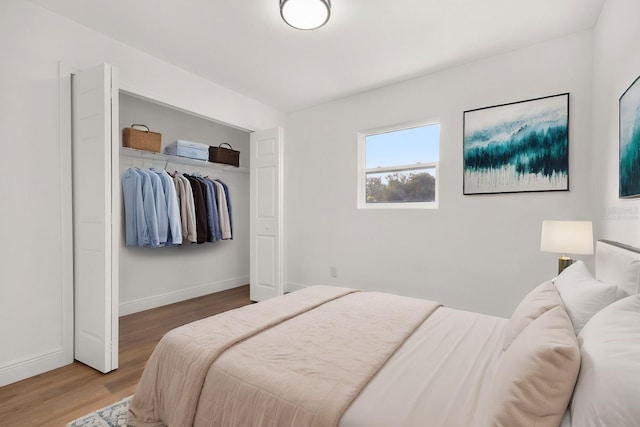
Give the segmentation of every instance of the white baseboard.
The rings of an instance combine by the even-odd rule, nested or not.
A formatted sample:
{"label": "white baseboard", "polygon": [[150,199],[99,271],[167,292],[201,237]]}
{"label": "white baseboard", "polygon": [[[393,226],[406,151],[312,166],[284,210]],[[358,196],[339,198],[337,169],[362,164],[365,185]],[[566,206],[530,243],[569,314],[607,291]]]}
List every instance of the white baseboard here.
{"label": "white baseboard", "polygon": [[58,368],[69,364],[73,362],[73,358],[70,359],[66,357],[62,347],[42,353],[30,356],[16,361],[12,361],[4,365],[0,366],[0,387]]}
{"label": "white baseboard", "polygon": [[284,286],[284,291],[285,293],[292,292],[303,289],[307,287],[307,285],[303,285],[294,283],[285,283]]}
{"label": "white baseboard", "polygon": [[230,289],[245,285],[249,283],[249,276],[243,276],[239,277],[205,284],[185,289],[178,290],[130,301],[121,302],[119,306],[120,316],[131,314],[150,309],[206,295],[213,293]]}

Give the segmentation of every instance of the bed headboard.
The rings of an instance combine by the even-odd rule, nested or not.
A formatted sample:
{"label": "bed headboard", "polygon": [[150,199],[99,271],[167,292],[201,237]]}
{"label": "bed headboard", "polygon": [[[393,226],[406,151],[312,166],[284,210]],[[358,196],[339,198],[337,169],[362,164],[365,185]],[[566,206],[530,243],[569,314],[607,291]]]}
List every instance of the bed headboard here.
{"label": "bed headboard", "polygon": [[640,293],[640,249],[627,245],[607,240],[599,240],[596,244],[596,278],[601,281],[617,285],[631,295]]}

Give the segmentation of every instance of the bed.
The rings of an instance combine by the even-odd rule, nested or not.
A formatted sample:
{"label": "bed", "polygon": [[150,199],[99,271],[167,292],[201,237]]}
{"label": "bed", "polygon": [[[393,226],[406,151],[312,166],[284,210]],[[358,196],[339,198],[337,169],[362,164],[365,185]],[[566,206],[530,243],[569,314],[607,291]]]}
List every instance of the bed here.
{"label": "bed", "polygon": [[149,360],[128,411],[128,426],[314,426],[318,427],[459,426],[640,426],[640,411],[634,401],[640,386],[640,253],[632,247],[601,240],[596,244],[596,278],[580,260],[554,279],[538,285],[522,300],[510,319],[496,317],[444,307],[435,302],[382,293],[327,286],[315,286],[175,328],[162,339]]}

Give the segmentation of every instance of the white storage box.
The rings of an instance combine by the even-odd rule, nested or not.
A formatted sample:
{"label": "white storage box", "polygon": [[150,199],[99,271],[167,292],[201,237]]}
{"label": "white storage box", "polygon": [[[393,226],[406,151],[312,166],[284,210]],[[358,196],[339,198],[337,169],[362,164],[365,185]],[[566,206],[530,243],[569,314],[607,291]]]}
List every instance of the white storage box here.
{"label": "white storage box", "polygon": [[208,145],[200,143],[182,140],[177,140],[176,142],[164,148],[166,154],[190,158],[200,160],[208,160],[209,154]]}

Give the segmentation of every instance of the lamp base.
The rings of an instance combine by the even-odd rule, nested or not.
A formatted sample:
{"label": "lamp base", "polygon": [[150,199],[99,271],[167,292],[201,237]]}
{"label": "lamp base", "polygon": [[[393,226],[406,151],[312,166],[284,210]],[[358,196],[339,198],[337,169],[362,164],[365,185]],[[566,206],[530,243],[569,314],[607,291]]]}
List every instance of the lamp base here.
{"label": "lamp base", "polygon": [[571,265],[574,261],[569,257],[565,256],[561,256],[560,258],[559,256],[558,267],[558,274],[562,273],[563,270]]}

